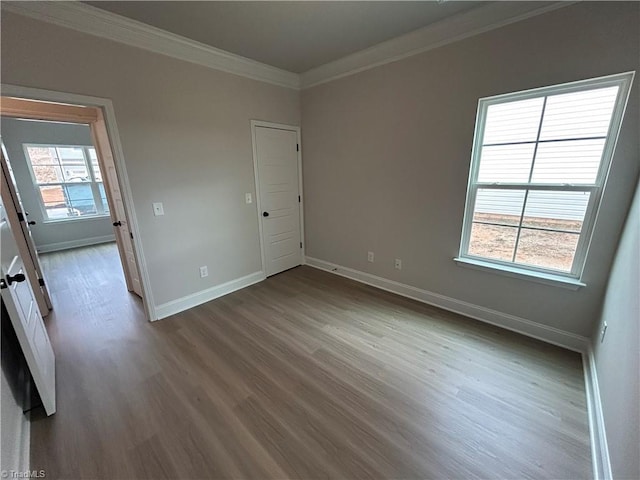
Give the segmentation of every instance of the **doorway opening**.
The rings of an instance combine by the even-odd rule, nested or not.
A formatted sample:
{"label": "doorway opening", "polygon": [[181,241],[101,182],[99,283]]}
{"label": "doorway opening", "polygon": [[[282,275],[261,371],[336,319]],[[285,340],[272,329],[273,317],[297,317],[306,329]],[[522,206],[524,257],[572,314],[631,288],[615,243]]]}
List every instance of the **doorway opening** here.
{"label": "doorway opening", "polygon": [[[40,310],[45,316],[52,307],[49,292],[76,299],[80,303],[120,302],[137,304],[148,320],[154,320],[152,305],[148,298],[148,284],[129,190],[111,104],[109,100],[7,86],[3,86],[0,108],[2,119],[2,171],[9,207],[15,209],[20,224],[16,235],[26,258],[25,265]],[[83,287],[97,295],[92,300],[80,293]],[[115,293],[119,291],[132,293],[120,299]],[[7,97],[7,90],[17,91],[11,95]]]}

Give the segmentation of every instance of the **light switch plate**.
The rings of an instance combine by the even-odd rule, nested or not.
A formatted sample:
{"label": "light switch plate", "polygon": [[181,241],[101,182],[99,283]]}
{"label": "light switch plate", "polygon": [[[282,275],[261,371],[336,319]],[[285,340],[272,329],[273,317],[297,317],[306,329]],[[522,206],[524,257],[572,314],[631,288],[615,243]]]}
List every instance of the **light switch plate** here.
{"label": "light switch plate", "polygon": [[245,200],[246,204],[251,204],[252,202],[252,194],[250,193],[246,193],[245,196]]}
{"label": "light switch plate", "polygon": [[156,202],[154,203],[153,204],[153,208],[154,216],[160,216],[164,215],[164,213],[163,204],[160,202]]}

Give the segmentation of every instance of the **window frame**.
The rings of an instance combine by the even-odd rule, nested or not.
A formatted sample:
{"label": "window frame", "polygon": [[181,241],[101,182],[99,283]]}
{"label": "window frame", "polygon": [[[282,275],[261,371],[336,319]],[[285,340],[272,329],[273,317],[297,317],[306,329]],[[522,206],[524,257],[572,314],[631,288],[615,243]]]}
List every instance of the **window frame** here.
{"label": "window frame", "polygon": [[[104,180],[100,181],[96,181],[96,174],[93,167],[90,154],[88,149],[96,148],[92,145],[79,145],[40,143],[24,143],[23,148],[24,154],[38,201],[42,217],[42,224],[72,222],[101,218],[110,217],[111,215],[108,202],[103,202],[100,193],[99,185],[101,182],[106,193],[106,186]],[[58,182],[38,183],[35,174],[28,148],[52,148],[56,149],[65,148],[81,149],[85,165],[90,178],[89,182]],[[97,213],[64,218],[58,218],[50,219],[40,189],[41,186],[61,186],[83,184],[87,184],[90,186]],[[101,168],[99,161],[97,166]],[[60,158],[58,152],[55,153]]]}
{"label": "window frame", "polygon": [[[597,217],[624,115],[635,71],[631,71],[617,74],[482,98],[478,101],[473,144],[466,195],[462,232],[458,257],[453,260],[459,263],[508,275],[522,277],[553,284],[566,284],[571,288],[578,288],[585,285],[581,280]],[[478,182],[478,178],[488,107],[492,105],[577,92],[613,86],[619,86],[596,179],[593,184],[538,184],[510,182]],[[477,192],[479,188],[499,190],[525,190],[525,196],[522,215],[524,210],[529,192],[545,190],[590,192],[590,196],[570,271],[566,272],[561,270],[477,256],[469,253],[469,249]],[[533,163],[540,140],[539,136],[535,141]],[[518,238],[522,230],[522,216],[517,232]],[[517,243],[514,247],[514,256],[517,252]]]}

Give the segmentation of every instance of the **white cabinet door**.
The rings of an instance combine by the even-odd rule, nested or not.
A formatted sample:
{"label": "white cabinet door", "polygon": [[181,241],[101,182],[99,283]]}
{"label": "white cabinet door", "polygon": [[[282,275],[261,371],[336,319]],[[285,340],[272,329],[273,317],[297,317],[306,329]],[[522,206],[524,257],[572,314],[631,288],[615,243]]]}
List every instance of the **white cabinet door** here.
{"label": "white cabinet door", "polygon": [[55,414],[56,408],[55,379],[55,358],[43,320],[31,286],[27,279],[23,261],[19,253],[15,238],[8,220],[4,204],[0,200],[0,243],[2,247],[0,251],[1,275],[1,295],[25,357],[32,376],[47,415]]}
{"label": "white cabinet door", "polygon": [[299,185],[297,139],[297,131],[273,128],[255,127],[255,143],[260,203],[261,210],[259,212],[262,228],[266,275],[272,275],[302,264],[302,258]]}

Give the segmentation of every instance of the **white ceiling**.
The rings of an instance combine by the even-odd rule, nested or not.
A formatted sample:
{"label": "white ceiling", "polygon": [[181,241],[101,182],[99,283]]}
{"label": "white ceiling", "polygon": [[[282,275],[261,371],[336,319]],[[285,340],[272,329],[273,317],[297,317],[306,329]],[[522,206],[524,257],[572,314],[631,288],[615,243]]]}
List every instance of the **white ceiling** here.
{"label": "white ceiling", "polygon": [[454,1],[440,3],[435,1],[272,1],[265,2],[201,1],[100,1],[87,3],[91,5],[211,46],[295,73],[301,73],[390,39],[490,2]]}

